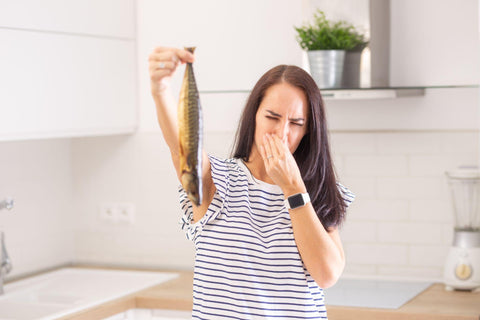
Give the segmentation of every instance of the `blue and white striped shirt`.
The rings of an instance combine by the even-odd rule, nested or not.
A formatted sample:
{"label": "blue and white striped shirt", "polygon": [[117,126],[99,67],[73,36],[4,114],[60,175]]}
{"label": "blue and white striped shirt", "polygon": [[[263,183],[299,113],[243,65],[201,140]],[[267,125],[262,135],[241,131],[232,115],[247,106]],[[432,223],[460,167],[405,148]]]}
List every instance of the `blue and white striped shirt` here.
{"label": "blue and white striped shirt", "polygon": [[[188,238],[194,241],[196,252],[193,289],[193,302],[192,319],[327,319],[323,290],[319,287],[306,269],[302,261],[295,242],[289,213],[284,204],[284,195],[279,187],[255,179],[240,159],[220,159],[209,155],[213,181],[217,190],[205,216],[196,223],[191,223],[193,215],[192,206],[185,193],[180,186],[180,201],[184,214],[181,222]],[[338,185],[348,205],[355,197],[345,187]]]}

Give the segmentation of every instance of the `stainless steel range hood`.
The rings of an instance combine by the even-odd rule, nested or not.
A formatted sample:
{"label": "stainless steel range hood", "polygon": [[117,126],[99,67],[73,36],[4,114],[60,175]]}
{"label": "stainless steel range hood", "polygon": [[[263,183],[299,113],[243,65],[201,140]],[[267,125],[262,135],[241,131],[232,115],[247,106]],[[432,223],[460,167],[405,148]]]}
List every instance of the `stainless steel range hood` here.
{"label": "stainless steel range hood", "polygon": [[[328,89],[322,89],[322,94],[325,99],[373,99],[392,98],[424,95],[427,86],[390,86],[391,56],[391,0],[304,0],[303,4],[306,8],[304,12],[304,18],[308,19],[307,15],[311,17],[314,11],[319,9],[325,12],[328,18],[334,20],[345,20],[351,23],[367,36],[369,44],[361,54],[361,66],[360,71],[354,71],[349,63],[348,57],[346,57],[342,88]],[[456,85],[428,86],[428,88],[473,87],[479,87],[475,84],[463,86]]]}

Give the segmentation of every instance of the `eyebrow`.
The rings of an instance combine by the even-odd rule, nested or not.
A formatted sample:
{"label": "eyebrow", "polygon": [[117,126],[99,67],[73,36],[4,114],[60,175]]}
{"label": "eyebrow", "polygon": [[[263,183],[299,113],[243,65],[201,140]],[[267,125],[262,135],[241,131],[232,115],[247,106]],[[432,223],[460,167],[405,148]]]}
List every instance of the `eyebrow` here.
{"label": "eyebrow", "polygon": [[[290,118],[289,120],[294,122],[298,122],[305,121],[305,119],[303,118]],[[273,116],[277,117],[281,117],[281,115],[275,112],[270,110],[265,110]]]}

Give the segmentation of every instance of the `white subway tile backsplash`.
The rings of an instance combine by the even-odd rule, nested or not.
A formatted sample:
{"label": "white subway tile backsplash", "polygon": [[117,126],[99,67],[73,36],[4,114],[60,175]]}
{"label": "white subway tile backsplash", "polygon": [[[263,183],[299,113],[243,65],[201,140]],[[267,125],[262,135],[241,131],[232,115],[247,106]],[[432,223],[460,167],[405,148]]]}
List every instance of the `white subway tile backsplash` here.
{"label": "white subway tile backsplash", "polygon": [[422,199],[410,201],[410,210],[409,219],[412,221],[425,221],[432,222],[453,223],[454,215],[452,205],[450,200],[447,196],[446,198],[435,200],[434,201]]}
{"label": "white subway tile backsplash", "polygon": [[359,177],[343,176],[340,173],[340,183],[352,191],[356,196],[356,198],[363,198],[367,199],[370,198],[375,198],[376,194],[375,189],[376,184],[375,178],[371,177]]}
{"label": "white subway tile backsplash", "polygon": [[[372,264],[368,265],[364,264],[356,264],[349,262],[351,261],[347,261],[342,277],[347,277],[366,276],[373,275],[377,274],[377,266]],[[348,260],[348,256],[347,259]]]}
{"label": "white subway tile backsplash", "polygon": [[399,243],[406,244],[437,244],[441,242],[442,232],[442,225],[440,224],[419,223],[397,222],[394,223],[390,222],[378,222],[378,241],[381,243],[391,243],[395,244]]}
{"label": "white subway tile backsplash", "polygon": [[454,227],[453,223],[449,223],[447,224],[443,224],[442,227],[442,238],[440,244],[446,245],[450,245],[453,243],[454,233]]}
{"label": "white subway tile backsplash", "polygon": [[362,222],[353,220],[347,220],[340,230],[341,237],[345,244],[346,243],[371,242],[375,242],[376,238],[376,223],[372,222]]}
{"label": "white subway tile backsplash", "polygon": [[441,139],[438,133],[412,132],[394,132],[390,133],[380,133],[376,135],[377,143],[377,152],[380,154],[426,154],[439,153],[442,144]]}
{"label": "white subway tile backsplash", "polygon": [[[457,153],[446,150],[446,137],[460,135],[455,132],[331,132],[331,142],[334,162],[340,182],[356,194],[356,199],[348,209],[346,219],[340,230],[347,261],[344,275],[362,275],[440,279],[445,256],[453,234],[453,214],[448,187],[443,171],[444,167],[476,158],[475,152],[465,152],[466,147],[457,147]],[[77,206],[76,241],[76,259],[80,262],[92,262],[115,265],[158,266],[186,269],[192,268],[194,259],[194,246],[185,237],[178,224],[180,213],[177,190],[178,182],[171,163],[169,152],[160,132],[144,133],[131,137],[79,139],[74,142],[74,178],[75,202]],[[130,226],[100,224],[96,210],[98,203],[106,199],[113,201],[130,201],[136,204],[137,212],[135,224]],[[206,133],[205,147],[211,154],[226,157],[230,152],[234,131],[221,132],[220,127]],[[469,139],[451,138],[452,143],[476,140],[465,136]],[[89,154],[88,158],[84,160],[81,154]]]}
{"label": "white subway tile backsplash", "polygon": [[397,277],[427,281],[442,281],[443,275],[443,269],[440,267],[423,267],[401,266],[384,266],[382,265],[378,267],[378,275],[389,277]]}
{"label": "white subway tile backsplash", "polygon": [[448,253],[449,246],[443,245],[413,245],[413,244],[409,246],[408,258],[409,258],[409,266],[435,267],[443,267]]}
{"label": "white subway tile backsplash", "polygon": [[[466,132],[457,132],[453,134],[449,133],[443,133],[441,141],[440,151],[445,154],[455,153],[453,154],[462,153],[472,153],[478,155],[478,150],[480,143],[480,131],[476,131]],[[473,163],[478,165],[478,161]]]}
{"label": "white subway tile backsplash", "polygon": [[215,155],[215,156],[223,158],[229,158],[233,150],[233,145],[235,137],[235,130],[230,132],[206,132],[204,140],[204,150],[209,154]]}
{"label": "white subway tile backsplash", "polygon": [[351,176],[366,176],[370,177],[375,176],[406,176],[408,171],[407,163],[407,157],[402,155],[347,155],[345,158],[345,167],[344,174]]}
{"label": "white subway tile backsplash", "polygon": [[440,199],[445,196],[444,181],[443,177],[396,177],[394,178],[387,177],[383,178],[378,178],[377,183],[377,194],[379,198],[390,199],[396,199],[419,200],[424,199],[433,200]]}
{"label": "white subway tile backsplash", "polygon": [[375,153],[375,134],[371,133],[354,133],[356,134],[341,132],[337,132],[333,131],[335,132],[330,132],[330,143],[331,151],[335,154],[370,154]]}
{"label": "white subway tile backsplash", "polygon": [[385,221],[404,221],[408,220],[408,211],[409,213],[408,201],[404,200],[394,200],[372,199],[365,199],[359,196],[354,202],[353,208],[348,210],[347,215],[347,220],[354,220]]}
{"label": "white subway tile backsplash", "polygon": [[475,153],[471,152],[471,153],[438,154],[432,155],[413,155],[409,157],[409,166],[410,170],[409,175],[414,176],[444,176],[446,171],[450,170],[462,165],[475,164],[477,159]]}
{"label": "white subway tile backsplash", "polygon": [[337,175],[337,178],[340,178],[340,173],[342,173],[345,171],[344,166],[344,157],[340,155],[334,154],[332,154],[333,163],[334,169]]}
{"label": "white subway tile backsplash", "polygon": [[366,243],[362,244],[358,243],[347,244],[345,246],[345,250],[347,265],[348,263],[359,264],[390,265],[407,264],[408,258],[408,247],[404,245],[388,245],[373,243]]}
{"label": "white subway tile backsplash", "polygon": [[14,208],[10,211],[0,210],[0,231],[4,232],[7,251],[11,259],[13,268],[6,278],[19,276],[57,265],[65,264],[73,259],[73,226],[72,221],[74,217],[72,198],[71,142],[67,139],[39,140],[7,142],[0,142],[1,153],[0,160],[0,201],[6,196],[14,197]]}

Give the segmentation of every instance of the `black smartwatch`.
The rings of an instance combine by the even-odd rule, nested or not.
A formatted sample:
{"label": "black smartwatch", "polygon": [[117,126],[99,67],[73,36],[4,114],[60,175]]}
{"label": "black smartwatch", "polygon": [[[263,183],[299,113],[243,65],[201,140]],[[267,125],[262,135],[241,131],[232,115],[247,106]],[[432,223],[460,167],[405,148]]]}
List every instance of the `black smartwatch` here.
{"label": "black smartwatch", "polygon": [[285,201],[285,205],[288,210],[293,209],[301,207],[305,205],[310,202],[310,198],[308,193],[300,193],[289,196]]}

